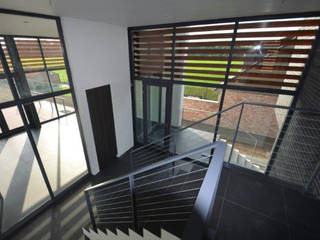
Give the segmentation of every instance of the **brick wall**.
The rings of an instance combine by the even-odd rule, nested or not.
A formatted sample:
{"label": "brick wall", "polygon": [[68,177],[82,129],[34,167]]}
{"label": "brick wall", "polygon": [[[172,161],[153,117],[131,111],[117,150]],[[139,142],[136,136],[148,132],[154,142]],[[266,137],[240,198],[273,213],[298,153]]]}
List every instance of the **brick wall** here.
{"label": "brick wall", "polygon": [[[240,130],[246,131],[253,134],[272,138],[276,138],[279,128],[279,126],[274,109],[270,108],[250,106],[245,106],[241,121]],[[218,111],[220,101],[216,102],[186,97],[184,99],[183,120],[190,122],[198,121]],[[274,95],[259,93],[227,90],[225,97],[225,102],[223,107],[226,108],[243,101],[267,103],[272,104],[277,104],[278,96]],[[235,129],[238,119],[240,110],[240,106],[224,113],[223,114],[221,120],[221,127]],[[215,125],[216,123],[216,117],[206,121],[206,124]]]}

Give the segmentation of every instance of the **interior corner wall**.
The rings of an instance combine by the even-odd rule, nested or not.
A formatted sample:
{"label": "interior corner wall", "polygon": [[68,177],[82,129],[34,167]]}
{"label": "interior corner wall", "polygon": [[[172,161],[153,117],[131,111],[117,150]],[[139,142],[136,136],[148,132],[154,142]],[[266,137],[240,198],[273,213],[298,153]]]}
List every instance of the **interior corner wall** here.
{"label": "interior corner wall", "polygon": [[131,100],[130,83],[129,60],[127,29],[123,27],[104,23],[72,18],[62,17],[61,20],[72,76],[77,101],[86,145],[92,174],[99,173],[99,168],[94,141],[90,117],[85,90],[103,85],[110,84],[112,97],[118,152],[118,156],[122,155],[126,151],[133,146],[133,138],[132,117]]}

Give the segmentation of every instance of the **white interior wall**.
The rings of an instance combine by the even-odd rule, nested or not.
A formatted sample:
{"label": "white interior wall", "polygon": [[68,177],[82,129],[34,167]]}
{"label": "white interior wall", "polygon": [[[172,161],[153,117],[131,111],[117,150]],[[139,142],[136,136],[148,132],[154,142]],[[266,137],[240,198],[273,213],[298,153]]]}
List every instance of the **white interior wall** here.
{"label": "white interior wall", "polygon": [[131,102],[130,83],[127,28],[104,23],[65,17],[61,17],[62,25],[71,71],[82,124],[89,160],[93,174],[96,174],[99,170],[93,135],[85,90],[107,84],[111,84],[111,90],[118,151],[118,156],[122,154],[133,146],[133,139],[132,116]]}

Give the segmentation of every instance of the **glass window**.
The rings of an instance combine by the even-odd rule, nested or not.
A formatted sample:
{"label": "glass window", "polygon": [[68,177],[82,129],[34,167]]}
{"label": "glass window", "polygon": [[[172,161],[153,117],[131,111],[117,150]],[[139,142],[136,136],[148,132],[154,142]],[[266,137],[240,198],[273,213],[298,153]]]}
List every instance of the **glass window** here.
{"label": "glass window", "polygon": [[70,88],[68,78],[67,73],[65,69],[61,70],[59,70],[49,71],[49,75],[51,84],[52,85],[53,91],[58,91],[65,90]]}
{"label": "glass window", "polygon": [[57,117],[57,112],[55,106],[54,99],[52,98],[49,98],[38,101],[35,101],[34,104],[36,108],[38,116],[41,122],[49,120]]}
{"label": "glass window", "polygon": [[72,97],[71,93],[67,93],[69,94],[66,94],[58,96],[55,97],[56,102],[59,113],[60,116],[71,113],[75,111]]}
{"label": "glass window", "polygon": [[[201,122],[198,122],[217,112],[219,109],[221,89],[186,85],[174,84],[173,88],[171,122],[171,131],[174,131],[180,128],[185,127],[191,124],[195,124],[185,131],[179,132],[176,149],[177,152],[185,152],[212,142],[216,125],[217,117],[213,116],[206,120]],[[211,154],[209,150],[207,154]]]}
{"label": "glass window", "polygon": [[0,103],[2,103],[14,100],[13,97],[9,84],[7,79],[0,79]]}
{"label": "glass window", "polygon": [[[236,164],[242,165],[257,171],[264,172],[266,168],[274,145],[287,113],[287,110],[261,106],[245,105],[243,111],[235,146],[231,161]],[[291,102],[292,96],[254,92],[248,91],[226,90],[225,100],[223,107],[224,109],[242,101],[262,103],[274,105],[278,105],[289,106]],[[228,111],[222,114],[222,120],[220,124],[219,131],[220,137],[228,142],[229,148],[230,148],[233,138],[234,137],[227,134],[231,131],[235,131],[236,124],[238,120],[240,111],[240,107],[232,111]],[[232,125],[228,124],[232,121]]]}
{"label": "glass window", "polygon": [[135,81],[135,94],[136,120],[136,135],[139,142],[143,142],[143,94],[142,81]]}
{"label": "glass window", "polygon": [[[220,102],[221,89],[206,87],[202,87],[196,86],[175,84],[173,87],[172,114],[171,123],[173,128],[182,127],[186,126],[190,124],[201,120],[218,111]],[[206,122],[206,124],[214,125],[215,121],[211,120]],[[212,131],[212,128],[209,129]]]}
{"label": "glass window", "polygon": [[29,214],[42,204],[49,200],[49,194],[41,173],[32,148],[26,133],[22,133],[6,139],[0,139],[0,163],[2,167],[0,169],[0,191],[4,199],[4,204],[2,222],[3,220],[2,230],[3,232],[7,230],[15,224],[25,216]]}
{"label": "glass window", "polygon": [[51,92],[51,88],[49,82],[46,72],[35,72],[31,73],[25,73],[28,83],[31,93],[32,96],[39,95]]}
{"label": "glass window", "polygon": [[10,131],[11,130],[24,126],[21,118],[20,115],[18,108],[15,106],[11,107],[2,109],[2,112],[4,116],[6,121]]}
{"label": "glass window", "polygon": [[43,123],[40,129],[33,129],[32,132],[37,144],[37,148],[44,166],[53,190],[56,193],[61,191],[87,173],[87,168],[83,149],[78,125],[76,115],[72,114],[44,124]]}

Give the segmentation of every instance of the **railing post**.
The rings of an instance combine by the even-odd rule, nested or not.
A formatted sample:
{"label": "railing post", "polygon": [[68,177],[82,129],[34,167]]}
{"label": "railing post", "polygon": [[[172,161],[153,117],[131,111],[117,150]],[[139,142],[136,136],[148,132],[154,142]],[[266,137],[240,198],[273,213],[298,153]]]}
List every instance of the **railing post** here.
{"label": "railing post", "polygon": [[137,231],[138,231],[137,213],[136,209],[136,205],[135,188],[134,179],[134,175],[130,175],[129,177],[130,191],[132,203],[133,220],[134,222],[134,230]]}
{"label": "railing post", "polygon": [[131,171],[134,171],[134,167],[133,158],[133,151],[130,151],[130,156],[129,154],[130,160],[129,158],[130,162]]}
{"label": "railing post", "polygon": [[237,124],[235,134],[234,136],[232,145],[228,161],[228,166],[230,163],[233,152],[234,147],[238,133],[239,129],[240,123],[241,120],[244,107],[244,102],[241,106],[241,108]]}
{"label": "railing post", "polygon": [[87,191],[85,191],[85,196],[87,204],[89,214],[92,226],[94,231],[97,231],[97,228],[95,220],[93,211],[92,206],[90,199],[89,192]]}

